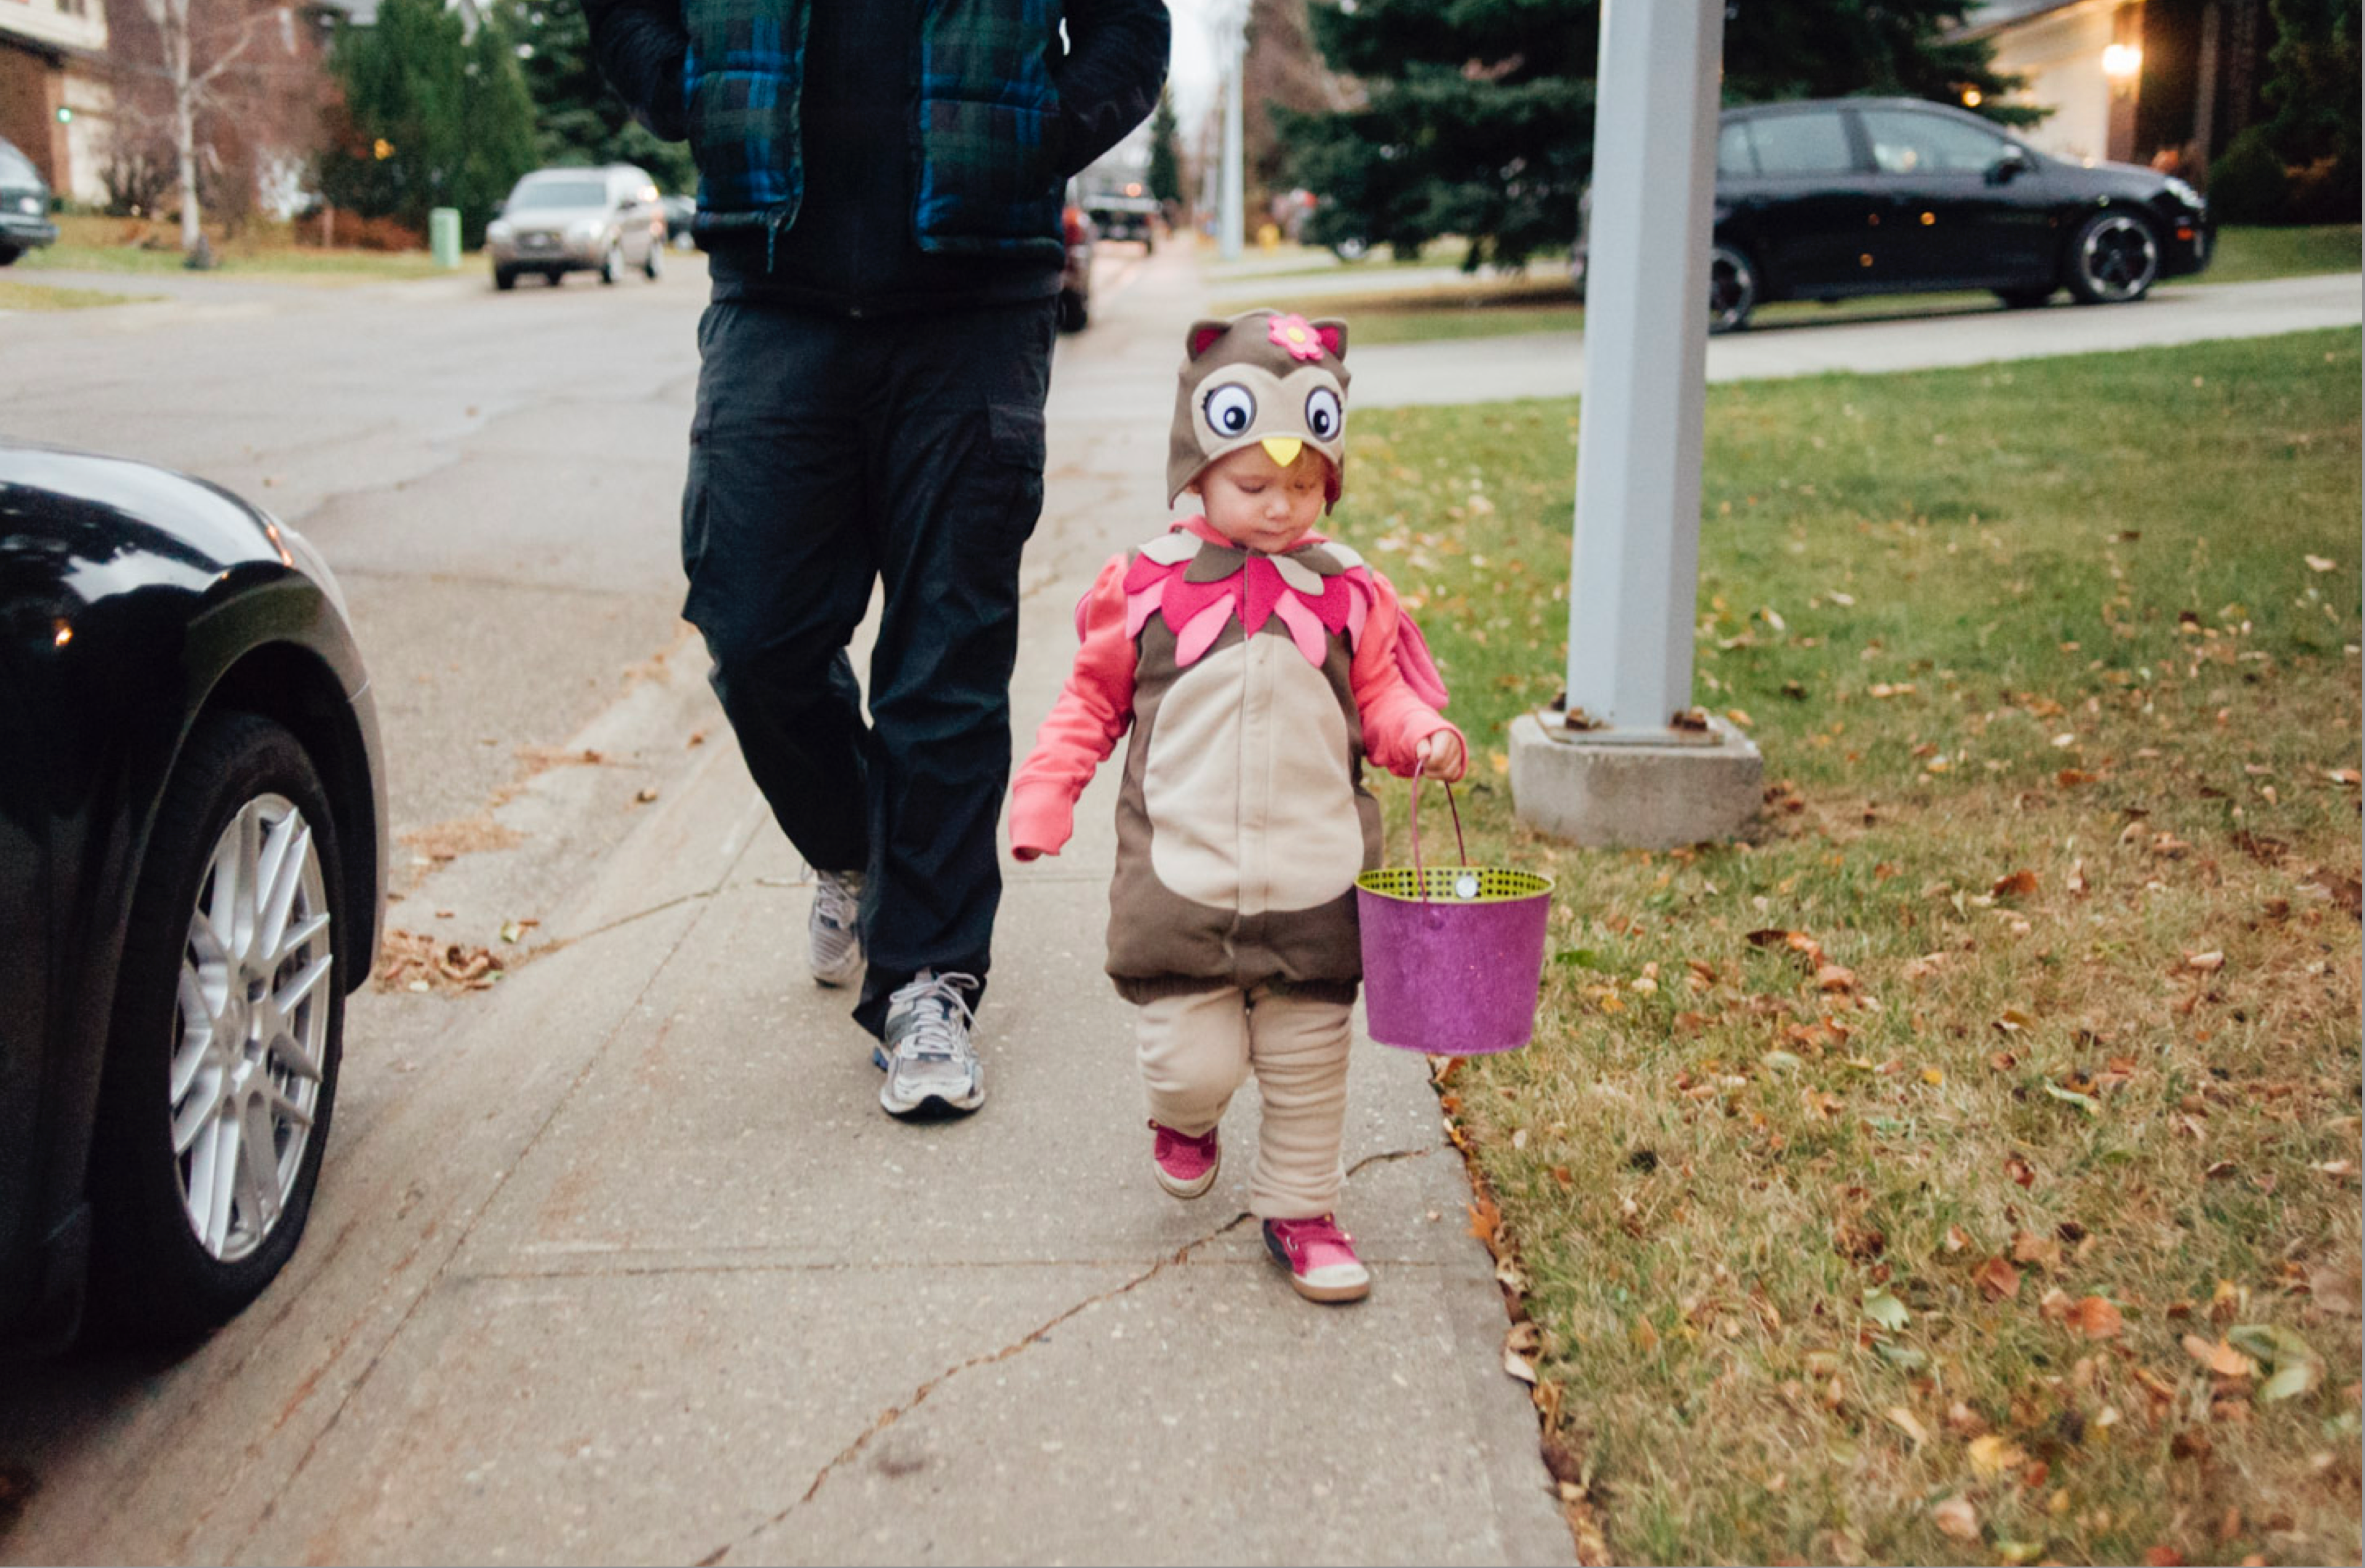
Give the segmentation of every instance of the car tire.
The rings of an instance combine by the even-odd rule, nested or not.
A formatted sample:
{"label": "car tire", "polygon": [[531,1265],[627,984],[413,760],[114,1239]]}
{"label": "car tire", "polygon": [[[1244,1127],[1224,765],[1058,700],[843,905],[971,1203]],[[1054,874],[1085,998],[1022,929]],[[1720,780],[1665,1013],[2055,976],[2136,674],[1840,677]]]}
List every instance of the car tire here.
{"label": "car tire", "polygon": [[646,280],[652,283],[659,282],[663,275],[665,244],[662,241],[653,238],[649,242],[642,270]]}
{"label": "car tire", "polygon": [[2142,298],[2159,276],[2160,252],[2158,241],[2149,223],[2135,212],[2121,208],[2095,212],[2079,226],[2069,245],[2065,274],[2069,291],[2082,304],[2132,303]]}
{"label": "car tire", "polygon": [[544,275],[548,286],[555,288],[563,286],[566,274],[566,268],[550,268],[544,270]]}
{"label": "car tire", "polygon": [[1361,237],[1349,237],[1332,242],[1328,247],[1340,263],[1351,263],[1361,262],[1369,254],[1369,242]]}
{"label": "car tire", "polygon": [[612,241],[603,254],[599,270],[600,280],[603,286],[612,286],[620,282],[623,270],[623,265],[621,248]]}
{"label": "car tire", "polygon": [[504,266],[496,266],[492,273],[493,284],[498,291],[511,291],[515,286],[517,279],[517,269]]}
{"label": "car tire", "polygon": [[[183,1346],[232,1318],[273,1281],[297,1248],[308,1215],[334,1108],[348,969],[368,957],[353,949],[337,924],[345,880],[336,826],[319,772],[299,740],[281,724],[250,713],[220,713],[200,722],[174,768],[149,842],[126,927],[92,1152],[92,1323],[101,1338],[153,1345]],[[271,1137],[273,1152],[250,1163],[256,1131]]]}
{"label": "car tire", "polygon": [[2029,309],[2042,307],[2049,301],[2056,290],[2056,286],[2046,286],[1998,289],[1994,291],[2004,306],[2012,309]]}
{"label": "car tire", "polygon": [[1058,326],[1059,330],[1071,333],[1082,331],[1088,325],[1089,314],[1088,303],[1084,297],[1072,292],[1061,292],[1058,301]]}
{"label": "car tire", "polygon": [[1747,253],[1737,246],[1720,241],[1713,247],[1710,262],[1709,297],[1709,332],[1715,336],[1744,329],[1757,301],[1759,285],[1754,264]]}
{"label": "car tire", "polygon": [[0,245],[0,268],[15,263],[22,252],[17,247]]}

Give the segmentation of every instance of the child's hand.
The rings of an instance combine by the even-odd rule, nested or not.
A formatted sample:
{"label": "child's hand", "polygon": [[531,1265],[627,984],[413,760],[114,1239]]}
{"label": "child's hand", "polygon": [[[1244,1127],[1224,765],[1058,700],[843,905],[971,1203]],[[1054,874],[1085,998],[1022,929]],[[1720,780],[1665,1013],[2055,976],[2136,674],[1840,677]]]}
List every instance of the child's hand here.
{"label": "child's hand", "polygon": [[1452,730],[1439,730],[1423,738],[1415,747],[1419,775],[1449,780],[1458,778],[1463,771],[1465,764],[1464,747],[1459,738]]}

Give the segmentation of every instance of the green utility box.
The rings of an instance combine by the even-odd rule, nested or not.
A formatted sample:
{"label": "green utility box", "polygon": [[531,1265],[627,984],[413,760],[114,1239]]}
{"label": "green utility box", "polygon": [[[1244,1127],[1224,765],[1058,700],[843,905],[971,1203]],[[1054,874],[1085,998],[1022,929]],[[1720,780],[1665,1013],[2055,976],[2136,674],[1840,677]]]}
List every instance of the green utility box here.
{"label": "green utility box", "polygon": [[430,216],[430,236],[432,254],[437,265],[449,270],[460,267],[462,252],[460,214],[456,208],[447,207],[432,208]]}

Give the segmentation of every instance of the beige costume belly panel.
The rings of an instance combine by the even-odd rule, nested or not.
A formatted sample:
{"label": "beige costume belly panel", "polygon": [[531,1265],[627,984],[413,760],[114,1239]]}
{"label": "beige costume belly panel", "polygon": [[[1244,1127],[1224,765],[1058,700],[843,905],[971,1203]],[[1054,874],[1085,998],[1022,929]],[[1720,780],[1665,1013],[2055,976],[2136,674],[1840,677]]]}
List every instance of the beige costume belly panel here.
{"label": "beige costume belly panel", "polygon": [[1364,867],[1365,843],[1351,776],[1348,723],[1330,683],[1284,636],[1253,636],[1212,651],[1180,675],[1160,705],[1143,769],[1143,804],[1151,825],[1150,861],[1159,881],[1186,899],[1248,916],[1315,908],[1339,898]]}

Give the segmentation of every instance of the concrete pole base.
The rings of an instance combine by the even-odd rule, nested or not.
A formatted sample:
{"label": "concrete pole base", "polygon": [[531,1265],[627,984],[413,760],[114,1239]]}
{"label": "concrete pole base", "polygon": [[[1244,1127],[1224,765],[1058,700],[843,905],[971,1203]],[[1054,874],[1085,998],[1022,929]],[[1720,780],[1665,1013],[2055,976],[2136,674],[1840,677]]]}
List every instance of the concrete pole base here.
{"label": "concrete pole base", "polygon": [[1515,720],[1510,730],[1510,778],[1516,816],[1537,830],[1590,847],[1664,849],[1727,837],[1753,817],[1762,801],[1762,754],[1748,737],[1722,718],[1710,718],[1711,734],[1694,744],[1599,740],[1579,732],[1548,730],[1531,711]]}

